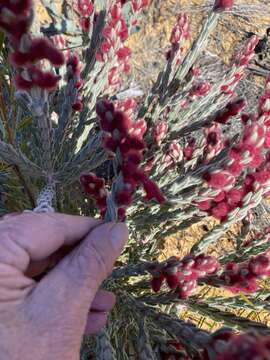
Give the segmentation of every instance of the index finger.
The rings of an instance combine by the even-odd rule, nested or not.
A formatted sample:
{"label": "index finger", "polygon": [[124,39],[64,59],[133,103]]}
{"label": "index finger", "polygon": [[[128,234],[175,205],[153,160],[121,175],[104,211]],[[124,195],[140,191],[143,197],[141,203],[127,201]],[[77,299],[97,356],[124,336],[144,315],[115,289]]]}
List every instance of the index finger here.
{"label": "index finger", "polygon": [[99,225],[103,221],[85,217],[68,215],[56,213],[47,213],[43,214],[31,213],[23,213],[17,216],[9,218],[0,222],[0,262],[14,266],[22,271],[27,270],[30,261],[39,261],[45,259],[64,245],[74,245],[85,237],[91,230]]}

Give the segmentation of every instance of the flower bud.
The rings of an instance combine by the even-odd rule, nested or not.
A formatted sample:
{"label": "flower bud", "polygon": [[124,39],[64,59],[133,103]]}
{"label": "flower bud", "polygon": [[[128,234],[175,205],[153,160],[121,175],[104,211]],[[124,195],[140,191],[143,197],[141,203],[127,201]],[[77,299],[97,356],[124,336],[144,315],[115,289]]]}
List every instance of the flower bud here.
{"label": "flower bud", "polygon": [[214,6],[214,11],[215,11],[219,12],[227,10],[231,10],[234,4],[234,1],[232,0],[216,0]]}

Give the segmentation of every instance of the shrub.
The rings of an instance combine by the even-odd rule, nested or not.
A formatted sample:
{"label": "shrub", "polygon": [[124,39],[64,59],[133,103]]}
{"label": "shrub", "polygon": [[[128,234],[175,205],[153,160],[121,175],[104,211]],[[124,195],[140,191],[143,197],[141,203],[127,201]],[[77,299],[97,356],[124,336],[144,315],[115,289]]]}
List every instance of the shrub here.
{"label": "shrub", "polygon": [[[233,9],[233,1],[216,0],[190,50],[186,51],[185,42],[190,36],[189,20],[185,13],[179,13],[170,38],[170,48],[164,57],[164,66],[149,94],[143,94],[139,88],[128,88],[131,50],[126,45],[127,38],[135,31],[149,4],[148,0],[102,1],[79,0],[71,17],[68,2],[63,3],[63,12],[59,15],[51,2],[45,2],[53,23],[42,27],[40,35],[34,36],[31,27],[35,16],[31,0],[5,0],[0,4],[1,50],[0,93],[0,152],[1,162],[0,207],[1,213],[31,209],[35,212],[58,211],[102,218],[106,221],[127,221],[131,235],[130,240],[110,278],[103,285],[117,294],[118,302],[107,327],[93,339],[85,339],[82,346],[82,358],[113,359],[215,359],[269,359],[269,329],[266,325],[235,314],[235,309],[268,310],[266,281],[270,274],[269,227],[254,228],[255,213],[270,191],[270,131],[270,76],[265,82],[265,89],[252,113],[244,111],[250,100],[237,97],[236,88],[243,76],[259,39],[253,35],[237,55],[224,75],[212,81],[205,78],[198,67],[198,59],[206,47],[208,38],[224,11]],[[199,240],[183,258],[173,257],[158,262],[160,240],[169,235],[206,220],[208,215],[216,218],[216,225]],[[235,243],[234,250],[215,257],[207,251],[236,223],[242,226]],[[216,321],[220,329],[211,333],[176,315],[180,305]],[[228,290],[232,296],[206,297],[200,289],[220,288]],[[238,124],[239,133],[227,137],[222,130],[229,124]]]}

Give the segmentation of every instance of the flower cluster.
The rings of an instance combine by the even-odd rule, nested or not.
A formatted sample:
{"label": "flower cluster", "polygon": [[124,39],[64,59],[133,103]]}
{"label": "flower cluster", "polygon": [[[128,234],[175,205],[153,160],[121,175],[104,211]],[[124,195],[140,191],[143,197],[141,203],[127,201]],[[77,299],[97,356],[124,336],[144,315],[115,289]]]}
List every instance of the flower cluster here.
{"label": "flower cluster", "polygon": [[132,8],[134,12],[138,12],[144,8],[148,7],[149,3],[149,0],[133,0],[131,1],[132,5]]}
{"label": "flower cluster", "polygon": [[221,130],[221,126],[219,123],[215,123],[209,128],[205,128],[204,131],[204,137],[206,144],[205,143],[204,153],[204,157],[206,163],[210,160],[224,148],[224,143],[222,140]]}
{"label": "flower cluster", "polygon": [[209,92],[211,88],[211,84],[207,81],[201,81],[199,82],[195,82],[192,87],[189,93],[189,96],[193,99],[199,97],[206,96]]}
{"label": "flower cluster", "polygon": [[[127,98],[127,99],[115,101],[115,107],[116,109],[126,113],[127,116],[132,117],[134,116],[135,111],[137,108],[137,103],[135,99],[131,98]],[[146,130],[146,122],[145,125],[145,129],[144,133]],[[142,135],[143,137],[143,134]]]}
{"label": "flower cluster", "polygon": [[100,48],[96,55],[97,61],[109,63],[107,62],[111,61],[113,65],[110,69],[108,76],[108,85],[114,87],[120,85],[121,73],[128,73],[130,70],[130,66],[128,62],[131,52],[129,48],[124,45],[124,41],[128,38],[128,28],[125,20],[122,15],[122,7],[120,2],[112,5],[109,11],[108,15],[109,19],[107,23],[104,27],[102,32],[103,40],[101,44]]}
{"label": "flower cluster", "polygon": [[227,289],[234,293],[242,292],[247,293],[252,293],[258,290],[258,286],[257,281],[258,279],[266,277],[270,275],[270,260],[269,256],[266,252],[265,254],[259,255],[250,259],[246,262],[241,264],[237,264],[233,262],[226,264],[224,271],[220,276],[220,279],[224,281]]}
{"label": "flower cluster", "polygon": [[80,24],[83,31],[88,32],[90,28],[90,17],[94,10],[94,6],[91,0],[78,0],[77,5],[77,10],[81,17],[80,20]]}
{"label": "flower cluster", "polygon": [[38,38],[32,38],[29,33],[29,29],[32,21],[32,2],[29,0],[15,1],[8,0],[2,2],[0,6],[0,26],[7,34],[13,47],[13,51],[10,58],[11,62],[18,72],[15,78],[16,88],[24,90],[30,90],[35,87],[47,90],[51,90],[56,87],[59,79],[60,78],[51,71],[42,71],[41,64],[45,59],[53,66],[58,67],[64,64],[64,55],[47,39],[42,37]]}
{"label": "flower cluster", "polygon": [[98,178],[95,174],[91,173],[82,173],[80,177],[80,181],[86,194],[90,195],[95,201],[96,205],[100,211],[101,216],[104,217],[107,207],[107,191],[105,187],[105,183],[104,179],[100,178]]}
{"label": "flower cluster", "polygon": [[239,99],[228,103],[223,110],[220,111],[216,114],[214,119],[213,120],[214,123],[226,124],[232,117],[237,116],[246,105],[246,101],[243,99]]}
{"label": "flower cluster", "polygon": [[234,0],[216,0],[214,6],[214,10],[216,11],[220,11],[231,10],[234,4]]}
{"label": "flower cluster", "polygon": [[[262,188],[268,189],[270,177],[269,156],[270,138],[269,125],[270,103],[269,78],[266,85],[266,90],[259,100],[259,116],[243,114],[241,118],[243,125],[243,133],[239,143],[231,148],[228,155],[229,161],[223,168],[212,172],[206,172],[203,177],[212,190],[212,195],[208,195],[197,203],[200,209],[209,212],[207,213],[222,221],[226,221],[228,213],[238,207],[242,207],[245,196],[249,193]],[[237,101],[227,106],[227,110],[217,115],[215,119],[215,123],[222,123],[227,122],[228,112],[232,117],[242,109],[243,105],[243,101]],[[246,173],[241,183],[235,186],[240,174],[242,174],[245,169]],[[214,142],[216,142],[217,135],[213,134]]]}
{"label": "flower cluster", "polygon": [[219,359],[219,357],[227,347],[229,343],[230,340],[235,336],[235,332],[230,328],[222,328],[218,330],[211,334],[211,339],[204,347],[204,349],[202,353],[202,359],[204,360]]}
{"label": "flower cluster", "polygon": [[218,354],[217,360],[232,360],[230,359],[237,360],[266,360],[270,358],[270,336],[264,336],[258,335],[252,332],[238,335],[232,335],[227,344],[227,345],[219,355]]}
{"label": "flower cluster", "polygon": [[162,162],[166,164],[168,169],[174,168],[183,158],[183,151],[180,145],[180,144],[175,141],[171,143],[170,142],[168,149],[163,157]]}
{"label": "flower cluster", "polygon": [[187,14],[183,13],[180,13],[178,16],[177,21],[172,30],[170,39],[170,43],[173,45],[177,45],[182,39],[186,40],[189,38],[190,32],[190,26],[189,26]]}
{"label": "flower cluster", "polygon": [[145,200],[155,200],[160,203],[164,203],[165,199],[157,185],[151,180],[148,177],[141,167],[141,163],[143,159],[143,152],[146,148],[146,144],[143,140],[143,136],[145,129],[145,124],[141,121],[137,124],[125,113],[116,109],[112,102],[102,101],[97,104],[96,110],[100,120],[100,125],[105,134],[104,139],[104,146],[111,154],[115,154],[118,168],[117,170],[120,175],[121,184],[116,194],[114,194],[116,204],[118,208],[120,218],[124,217],[125,211],[124,209],[132,203],[134,192],[139,185],[143,187],[146,193]]}
{"label": "flower cluster", "polygon": [[170,59],[175,59],[177,65],[179,65],[180,64],[182,59],[182,55],[184,51],[183,46],[182,48],[181,43],[189,38],[190,32],[190,26],[188,20],[187,14],[183,13],[180,13],[177,18],[177,21],[171,32],[170,41],[171,45],[170,50],[166,53],[166,57],[168,61]]}
{"label": "flower cluster", "polygon": [[167,122],[163,121],[160,121],[153,127],[152,132],[152,139],[153,143],[159,146],[160,146],[162,141],[165,137],[168,131],[168,126]]}
{"label": "flower cluster", "polygon": [[174,261],[172,262],[168,261],[168,264],[164,266],[154,266],[154,269],[149,270],[153,277],[151,281],[151,286],[154,291],[157,292],[159,291],[165,279],[167,284],[170,289],[175,289],[181,299],[187,298],[189,296],[195,291],[197,287],[197,283],[198,279],[210,275],[215,274],[219,268],[219,264],[216,258],[210,256],[202,255],[194,256],[190,255],[179,261]]}
{"label": "flower cluster", "polygon": [[189,137],[191,138],[187,139],[187,143],[184,148],[183,151],[184,157],[186,161],[188,161],[192,159],[193,155],[196,145],[196,139],[193,137]]}
{"label": "flower cluster", "polygon": [[75,52],[74,54],[70,54],[70,56],[68,57],[66,65],[67,69],[66,74],[66,78],[67,82],[72,81],[76,90],[76,97],[74,102],[72,105],[72,109],[75,111],[82,111],[83,107],[82,96],[79,92],[79,91],[83,85],[83,81],[80,76],[81,69],[79,57]]}
{"label": "flower cluster", "polygon": [[62,34],[56,34],[58,35],[53,35],[50,39],[55,47],[59,50],[61,50],[66,60],[71,56],[71,50],[69,49],[67,49],[67,43],[64,35]]}
{"label": "flower cluster", "polygon": [[4,30],[7,33],[10,40],[14,46],[19,47],[20,41],[23,36],[28,32],[33,20],[32,11],[33,11],[32,7],[33,5],[31,0],[14,1],[10,0],[3,0],[0,5],[0,28]]}
{"label": "flower cluster", "polygon": [[221,85],[220,90],[222,92],[229,95],[234,95],[234,91],[235,86],[239,83],[242,78],[244,74],[245,69],[251,59],[254,55],[254,51],[257,44],[258,44],[259,38],[255,35],[250,38],[242,52],[238,55],[236,59],[235,64],[233,64],[231,73],[229,79],[225,79],[227,80]]}

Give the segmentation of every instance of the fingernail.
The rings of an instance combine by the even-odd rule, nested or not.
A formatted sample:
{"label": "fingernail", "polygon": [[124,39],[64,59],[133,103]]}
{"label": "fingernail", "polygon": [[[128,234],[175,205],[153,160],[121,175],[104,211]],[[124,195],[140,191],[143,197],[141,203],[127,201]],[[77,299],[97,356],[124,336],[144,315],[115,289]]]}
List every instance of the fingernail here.
{"label": "fingernail", "polygon": [[114,225],[110,231],[110,239],[113,247],[117,252],[121,252],[124,246],[127,241],[128,237],[128,231],[127,226],[123,223],[118,223]]}

